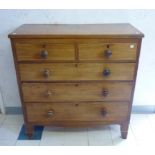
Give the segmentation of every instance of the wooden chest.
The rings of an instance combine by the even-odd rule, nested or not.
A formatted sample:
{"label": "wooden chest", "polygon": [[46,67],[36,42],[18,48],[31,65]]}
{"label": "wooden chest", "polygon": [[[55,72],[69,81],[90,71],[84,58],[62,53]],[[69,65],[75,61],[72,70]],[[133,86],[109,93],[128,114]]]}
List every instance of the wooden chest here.
{"label": "wooden chest", "polygon": [[126,138],[127,136],[134,91],[140,50],[143,34],[135,28],[129,24],[108,24],[62,25],[36,24],[25,24],[20,27],[9,35],[11,41],[15,65],[22,104],[24,117],[26,128],[26,133],[30,138],[33,134],[33,127],[36,125],[72,126],[92,126],[110,124],[119,124],[120,126],[122,138]]}

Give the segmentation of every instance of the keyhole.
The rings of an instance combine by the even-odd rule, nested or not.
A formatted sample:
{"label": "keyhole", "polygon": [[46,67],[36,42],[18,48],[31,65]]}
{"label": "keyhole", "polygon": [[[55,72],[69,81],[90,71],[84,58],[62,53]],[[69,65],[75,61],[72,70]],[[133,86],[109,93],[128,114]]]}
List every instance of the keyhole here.
{"label": "keyhole", "polygon": [[80,84],[75,84],[76,87],[80,86],[78,85]]}
{"label": "keyhole", "polygon": [[111,45],[107,45],[107,48],[111,47],[109,46]]}
{"label": "keyhole", "polygon": [[77,104],[76,102],[75,106],[79,106],[78,102]]}
{"label": "keyhole", "polygon": [[44,50],[46,48],[46,44],[43,44],[42,47]]}
{"label": "keyhole", "polygon": [[78,64],[75,64],[75,67],[78,67]]}

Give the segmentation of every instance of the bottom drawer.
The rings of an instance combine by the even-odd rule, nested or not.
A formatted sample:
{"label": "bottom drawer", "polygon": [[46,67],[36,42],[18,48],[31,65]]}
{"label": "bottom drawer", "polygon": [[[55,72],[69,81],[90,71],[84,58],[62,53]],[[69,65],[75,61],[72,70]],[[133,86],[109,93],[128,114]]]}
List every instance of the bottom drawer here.
{"label": "bottom drawer", "polygon": [[26,109],[28,122],[35,123],[51,123],[54,121],[119,121],[126,120],[127,118],[128,112],[128,108],[129,104],[125,102],[121,103],[117,103],[117,102],[112,103],[106,102],[108,103],[98,102],[82,102],[78,103],[27,103],[26,105]]}

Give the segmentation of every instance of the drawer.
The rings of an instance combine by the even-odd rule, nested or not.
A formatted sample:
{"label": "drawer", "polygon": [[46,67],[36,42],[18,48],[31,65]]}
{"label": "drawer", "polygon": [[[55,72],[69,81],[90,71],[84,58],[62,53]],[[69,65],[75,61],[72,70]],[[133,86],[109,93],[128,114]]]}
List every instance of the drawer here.
{"label": "drawer", "polygon": [[40,64],[19,64],[20,75],[22,81],[59,81],[74,80],[72,81],[79,80],[134,80],[135,63],[78,63],[80,64],[72,63],[42,63]]}
{"label": "drawer", "polygon": [[27,43],[19,42],[18,44],[18,41],[15,45],[16,48],[17,58],[18,61],[37,61],[44,60],[42,61],[51,60],[75,60],[75,49],[73,44],[44,44],[46,45],[39,43],[35,42],[31,43]]}
{"label": "drawer", "polygon": [[49,123],[53,121],[122,121],[127,119],[128,111],[128,103],[124,102],[119,103],[115,102],[113,103],[93,102],[81,102],[79,103],[30,103],[26,105],[26,109],[28,122],[43,123]]}
{"label": "drawer", "polygon": [[93,44],[80,44],[79,47],[79,59],[82,60],[103,60],[107,61],[114,60],[124,60],[122,61],[129,60],[136,60],[137,50],[137,44],[135,43],[119,43],[101,44],[95,44],[91,43]]}
{"label": "drawer", "polygon": [[94,82],[92,83],[23,83],[22,86],[24,102],[57,102],[78,101],[130,101],[132,87],[132,83],[126,82],[118,82],[120,83],[112,82],[105,83],[103,82]]}

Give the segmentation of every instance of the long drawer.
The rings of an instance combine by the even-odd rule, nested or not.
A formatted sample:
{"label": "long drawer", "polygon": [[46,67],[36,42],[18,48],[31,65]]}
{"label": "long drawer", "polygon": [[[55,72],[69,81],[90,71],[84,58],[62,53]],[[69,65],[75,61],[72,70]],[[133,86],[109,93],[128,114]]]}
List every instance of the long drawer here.
{"label": "long drawer", "polygon": [[135,43],[104,43],[96,44],[90,43],[88,44],[80,44],[79,47],[79,59],[82,60],[104,60],[108,61],[115,60],[124,60],[122,61],[129,60],[136,60],[137,50],[137,44]]}
{"label": "long drawer", "polygon": [[133,83],[125,82],[110,82],[106,83],[102,82],[94,82],[92,83],[23,83],[22,86],[24,102],[58,102],[79,101],[125,101],[129,101],[131,96],[132,84]]}
{"label": "long drawer", "polygon": [[47,81],[74,80],[123,80],[134,80],[135,63],[39,63],[37,64],[19,64],[19,69],[22,82],[23,81]]}
{"label": "long drawer", "polygon": [[63,43],[55,44],[48,44],[33,42],[35,43],[25,43],[17,42],[15,48],[16,46],[17,60],[20,61],[35,61],[44,60],[42,61],[51,60],[75,60],[75,49],[74,44],[61,44]]}
{"label": "long drawer", "polygon": [[78,103],[30,103],[26,105],[26,109],[28,122],[43,123],[49,123],[55,121],[124,121],[127,119],[128,111],[128,103],[126,102],[117,103],[117,102],[112,103],[96,102],[91,103],[89,102],[84,102],[80,103],[76,102]]}

